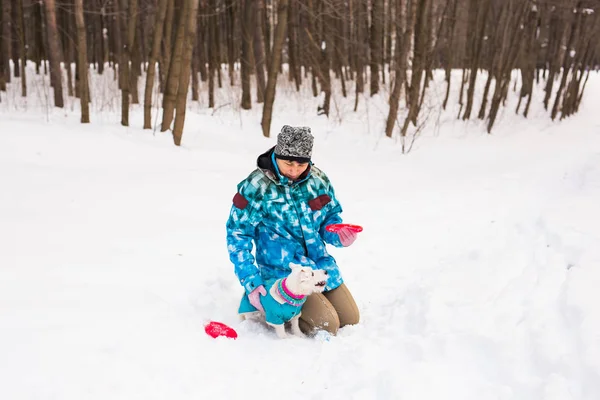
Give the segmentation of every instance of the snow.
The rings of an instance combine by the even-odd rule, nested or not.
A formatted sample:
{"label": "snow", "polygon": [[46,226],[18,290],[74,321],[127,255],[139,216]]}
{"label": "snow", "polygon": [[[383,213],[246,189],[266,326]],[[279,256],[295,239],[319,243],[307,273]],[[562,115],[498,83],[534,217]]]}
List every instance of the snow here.
{"label": "snow", "polygon": [[[182,148],[175,147],[169,134],[142,130],[142,107],[133,106],[128,129],[119,125],[119,96],[111,96],[112,73],[94,77],[91,124],[80,125],[77,100],[68,98],[65,110],[53,109],[48,83],[30,71],[30,98],[19,99],[20,84],[14,79],[0,106],[0,399],[233,399],[252,398],[327,399],[593,400],[600,398],[600,314],[598,310],[600,279],[600,159],[599,74],[591,75],[580,112],[570,119],[553,122],[539,104],[544,92],[536,91],[529,120],[514,114],[514,98],[502,112],[492,135],[485,134],[485,122],[455,120],[458,108],[431,117],[409,153],[402,155],[401,140],[382,137],[388,89],[367,101],[361,97],[359,111],[353,114],[354,96],[333,95],[331,119],[316,115],[317,100],[311,97],[308,81],[298,95],[291,87],[278,88],[271,139],[261,137],[259,105],[248,111],[239,111],[237,90],[225,80],[214,110],[206,108],[206,98],[188,108]],[[351,248],[331,249],[360,308],[361,324],[343,328],[335,338],[278,340],[271,329],[250,321],[240,322],[235,313],[242,290],[227,256],[224,227],[237,183],[253,170],[256,156],[274,144],[277,129],[284,124],[311,126],[315,137],[314,162],[330,176],[343,207],[345,221],[365,228]],[[237,340],[209,338],[202,328],[209,319],[228,323],[240,333]],[[445,88],[440,74],[426,104],[440,104]]]}

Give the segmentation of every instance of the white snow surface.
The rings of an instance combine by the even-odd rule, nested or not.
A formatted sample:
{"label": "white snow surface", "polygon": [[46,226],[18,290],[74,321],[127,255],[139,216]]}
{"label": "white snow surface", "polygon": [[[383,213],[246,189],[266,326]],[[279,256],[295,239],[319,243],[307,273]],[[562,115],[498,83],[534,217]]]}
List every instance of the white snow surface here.
{"label": "white snow surface", "polygon": [[[112,72],[93,79],[92,124],[80,125],[77,99],[68,98],[65,110],[54,109],[47,80],[31,72],[30,97],[21,100],[19,80],[14,80],[0,102],[0,399],[269,399],[596,400],[600,398],[600,118],[600,75],[591,75],[579,114],[554,123],[540,106],[543,90],[536,91],[529,119],[514,114],[514,98],[501,113],[494,133],[487,135],[484,122],[457,120],[454,108],[429,121],[410,153],[402,155],[400,139],[383,137],[388,90],[368,100],[361,96],[357,113],[353,113],[354,96],[334,95],[330,119],[315,114],[319,99],[310,97],[309,81],[299,94],[289,87],[278,88],[271,138],[263,138],[260,130],[261,104],[248,111],[239,110],[239,92],[225,80],[214,109],[207,109],[206,99],[189,105],[182,147],[173,146],[170,133],[142,129],[142,105],[133,105],[130,128],[121,126]],[[345,249],[330,248],[361,311],[361,324],[346,327],[329,339],[278,339],[270,327],[237,318],[236,311],[242,291],[227,255],[224,229],[237,183],[254,169],[256,156],[275,144],[277,130],[284,124],[311,126],[315,136],[314,163],[328,173],[344,209],[344,221],[365,227],[355,244]],[[224,322],[237,329],[239,339],[211,338],[204,333],[204,324],[211,320]],[[430,102],[440,102],[445,89],[442,76],[431,88]]]}

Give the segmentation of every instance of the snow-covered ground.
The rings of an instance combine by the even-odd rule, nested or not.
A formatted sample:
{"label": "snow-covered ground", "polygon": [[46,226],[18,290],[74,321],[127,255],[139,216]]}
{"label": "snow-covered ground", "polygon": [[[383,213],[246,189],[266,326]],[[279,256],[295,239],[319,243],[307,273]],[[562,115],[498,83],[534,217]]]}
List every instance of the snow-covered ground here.
{"label": "snow-covered ground", "polygon": [[[539,105],[542,94],[537,92],[530,120],[514,115],[514,104],[503,110],[493,135],[486,135],[484,123],[456,121],[455,110],[432,118],[408,155],[401,155],[400,140],[382,137],[386,95],[377,96],[352,113],[354,98],[335,97],[331,119],[314,116],[318,100],[289,89],[278,89],[272,139],[263,138],[260,129],[261,105],[248,112],[239,110],[236,89],[222,88],[216,110],[206,109],[205,99],[189,106],[182,148],[174,147],[169,134],[142,130],[141,108],[134,106],[129,129],[119,126],[118,97],[111,97],[112,75],[95,78],[92,124],[80,125],[76,100],[69,99],[65,110],[53,109],[47,87],[38,76],[27,100],[20,99],[18,80],[0,102],[0,399],[20,399],[318,399],[597,400],[600,396],[600,174],[600,75],[590,78],[581,112],[573,118],[553,123]],[[302,339],[278,340],[272,330],[254,322],[240,322],[235,313],[241,293],[225,248],[225,224],[237,183],[253,170],[256,156],[274,144],[277,130],[284,124],[312,126],[315,137],[314,162],[329,174],[344,209],[345,222],[361,224],[366,228],[352,247],[331,249],[360,308],[361,324],[344,328],[330,340]],[[227,322],[239,332],[238,340],[212,339],[203,332],[208,320]],[[441,80],[433,86],[430,102],[437,103],[444,88]]]}

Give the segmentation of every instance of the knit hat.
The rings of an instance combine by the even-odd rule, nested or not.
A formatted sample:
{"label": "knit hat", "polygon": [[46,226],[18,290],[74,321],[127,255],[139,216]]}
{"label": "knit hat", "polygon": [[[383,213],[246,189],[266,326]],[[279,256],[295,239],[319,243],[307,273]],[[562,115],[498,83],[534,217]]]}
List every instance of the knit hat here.
{"label": "knit hat", "polygon": [[293,127],[285,124],[278,135],[277,144],[274,150],[275,157],[280,159],[300,162],[301,163],[309,162],[312,154],[313,138],[310,127]]}

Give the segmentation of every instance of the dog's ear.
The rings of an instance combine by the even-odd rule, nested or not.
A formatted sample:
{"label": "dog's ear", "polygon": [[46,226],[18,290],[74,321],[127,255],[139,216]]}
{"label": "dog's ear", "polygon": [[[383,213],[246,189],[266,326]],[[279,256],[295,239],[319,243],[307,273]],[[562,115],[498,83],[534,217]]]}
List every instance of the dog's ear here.
{"label": "dog's ear", "polygon": [[289,265],[290,269],[294,270],[303,268],[302,265],[293,263],[289,263]]}
{"label": "dog's ear", "polygon": [[303,282],[310,280],[313,274],[313,273],[311,268],[301,267],[300,270],[300,281]]}

